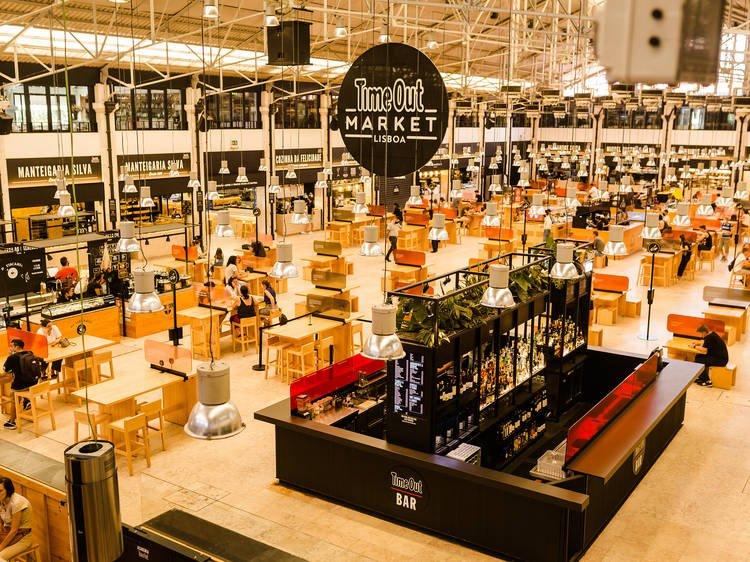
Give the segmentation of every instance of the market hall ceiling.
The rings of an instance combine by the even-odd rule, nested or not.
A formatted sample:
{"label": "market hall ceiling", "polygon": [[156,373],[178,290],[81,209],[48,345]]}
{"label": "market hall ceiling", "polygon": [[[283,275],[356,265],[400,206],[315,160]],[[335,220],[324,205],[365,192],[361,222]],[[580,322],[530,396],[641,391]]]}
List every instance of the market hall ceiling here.
{"label": "market hall ceiling", "polygon": [[[441,71],[455,77],[447,83],[451,89],[470,93],[472,89],[486,90],[509,78],[516,83],[561,86],[573,76],[582,76],[596,64],[591,44],[593,10],[603,0],[492,0],[444,1],[320,0],[291,3],[287,0],[269,2],[281,19],[296,18],[311,22],[311,53],[314,63],[309,67],[269,67],[263,55],[265,49],[264,16],[267,4],[262,0],[219,1],[219,21],[202,19],[203,0],[136,0],[120,4],[105,0],[56,2],[28,0],[0,1],[0,60],[36,63],[44,73],[65,63],[156,70],[174,75],[203,72],[202,59],[207,61],[205,72],[246,77],[250,82],[297,78],[325,83],[335,82],[346,70],[346,64],[377,42],[388,19],[390,40],[409,43],[426,51]],[[748,0],[727,2],[725,30],[748,32]],[[345,38],[335,37],[335,27],[342,24],[349,30]],[[67,49],[62,49],[64,29],[71,33]],[[29,76],[5,76],[2,81],[23,79]],[[491,80],[480,85],[479,78]]]}

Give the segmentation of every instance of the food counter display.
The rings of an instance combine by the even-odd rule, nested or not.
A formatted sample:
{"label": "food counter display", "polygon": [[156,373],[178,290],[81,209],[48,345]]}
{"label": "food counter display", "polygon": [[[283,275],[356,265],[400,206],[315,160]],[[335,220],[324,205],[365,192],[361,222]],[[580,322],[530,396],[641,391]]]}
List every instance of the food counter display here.
{"label": "food counter display", "polygon": [[[644,222],[634,222],[628,225],[624,225],[623,239],[627,252],[628,256],[641,251],[643,247],[643,239],[642,234],[644,226]],[[572,233],[571,238],[584,241],[591,241],[593,238],[593,230],[582,228],[572,228]],[[609,231],[603,229],[598,232],[605,245],[609,240]]]}
{"label": "food counter display", "polygon": [[277,213],[275,216],[275,231],[278,236],[293,235],[293,234],[306,233],[313,231],[317,231],[322,229],[321,215],[322,211],[318,208],[314,208],[312,215],[308,215],[311,223],[303,225],[293,224],[292,220],[293,212],[285,213]]}
{"label": "food counter display", "polygon": [[[138,338],[169,330],[174,326],[173,314],[175,301],[178,311],[190,308],[197,304],[197,298],[194,288],[189,285],[179,289],[175,292],[176,302],[169,284],[157,284],[157,292],[164,307],[163,311],[147,313],[132,313],[125,309],[125,333],[126,337]],[[177,326],[184,326],[188,322],[178,316]]]}
{"label": "food counter display", "polygon": [[115,341],[120,341],[120,311],[116,303],[116,298],[110,294],[98,297],[86,298],[65,303],[54,304],[43,308],[39,315],[32,316],[30,320],[34,331],[40,326],[40,322],[45,319],[53,321],[64,337],[69,338],[77,337],[77,328],[82,322],[86,329],[87,334]]}
{"label": "food counter display", "polygon": [[[400,309],[397,322],[407,357],[386,365],[385,433],[363,431],[347,398],[359,377],[349,368],[343,382],[298,401],[298,394],[255,413],[255,418],[275,425],[276,475],[281,483],[308,490],[347,505],[449,537],[503,557],[526,560],[562,561],[579,559],[653,464],[683,423],[686,392],[703,367],[674,359],[664,364],[659,351],[646,356],[586,347],[585,334],[590,277],[582,276],[529,291],[527,283],[532,277],[515,275],[510,284],[517,305],[464,320],[470,325],[451,331],[439,323],[416,335],[424,345],[424,353],[408,341],[404,328],[432,305],[412,302],[408,310]],[[444,288],[450,301],[480,298],[487,284],[481,268],[460,282],[461,272],[452,272],[458,286]],[[533,259],[515,255],[511,271],[519,272]],[[400,304],[403,296],[395,293],[390,296]],[[443,284],[439,278],[426,283]]]}

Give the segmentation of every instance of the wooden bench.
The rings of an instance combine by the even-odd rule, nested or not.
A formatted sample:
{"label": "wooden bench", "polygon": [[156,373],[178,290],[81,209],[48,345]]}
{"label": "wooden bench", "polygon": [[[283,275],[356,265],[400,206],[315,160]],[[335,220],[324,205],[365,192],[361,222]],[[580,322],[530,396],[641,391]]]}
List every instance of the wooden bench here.
{"label": "wooden bench", "polygon": [[719,320],[690,316],[675,314],[669,314],[667,318],[667,330],[677,337],[688,338],[698,340],[703,340],[703,334],[697,331],[700,326],[704,325],[710,330],[715,332],[727,342],[729,336],[726,325],[723,321]]}
{"label": "wooden bench", "polygon": [[727,366],[721,367],[714,366],[709,368],[709,376],[713,384],[713,387],[729,390],[736,384],[736,379],[737,367],[731,362],[726,365]]}
{"label": "wooden bench", "polygon": [[639,317],[641,313],[641,300],[640,296],[629,290],[629,278],[625,276],[605,274],[596,272],[593,274],[592,287],[595,292],[592,296],[595,312],[595,322],[607,325],[612,325],[616,323],[618,313],[625,317]]}
{"label": "wooden bench", "polygon": [[386,279],[380,282],[386,285],[380,288],[390,291],[394,289],[400,283],[408,285],[428,278],[428,270],[426,264],[426,253],[421,251],[396,249],[393,253],[394,265],[387,268],[388,273]]}

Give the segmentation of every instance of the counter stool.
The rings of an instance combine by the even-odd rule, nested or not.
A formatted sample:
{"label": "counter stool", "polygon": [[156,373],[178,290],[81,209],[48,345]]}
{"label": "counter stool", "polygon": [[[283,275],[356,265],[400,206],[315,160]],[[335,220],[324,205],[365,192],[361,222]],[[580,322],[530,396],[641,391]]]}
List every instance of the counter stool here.
{"label": "counter stool", "polygon": [[232,350],[235,351],[237,342],[241,345],[242,354],[245,356],[246,348],[253,345],[257,346],[259,329],[258,324],[258,316],[248,318],[242,318],[237,322],[232,322],[231,326],[232,334]]}
{"label": "counter stool", "polygon": [[[102,381],[102,379],[113,379],[114,377],[113,356],[111,351],[102,351],[100,352],[95,352],[92,356],[91,361],[93,369],[93,383],[95,384]],[[102,366],[108,365],[107,373],[103,373]]]}
{"label": "counter stool", "polygon": [[12,377],[0,374],[0,413],[9,414],[11,405],[13,404],[13,392],[10,387],[12,382]]}
{"label": "counter stool", "polygon": [[[358,347],[360,352],[364,349],[364,343],[363,322],[353,322],[351,326],[352,340],[352,352]],[[359,345],[355,344],[355,336],[359,336]]]}
{"label": "counter stool", "polygon": [[346,237],[344,231],[332,230],[325,230],[325,240],[327,241],[340,242],[343,247]]}
{"label": "counter stool", "polygon": [[[651,268],[651,263],[650,258],[644,257],[642,259],[638,274],[639,284],[644,286],[648,286],[650,282]],[[666,268],[665,264],[655,264],[654,269],[654,284],[666,287],[670,285],[670,281],[667,277]]]}
{"label": "counter stool", "polygon": [[352,244],[356,246],[361,245],[364,241],[364,227],[361,227],[352,229]]}
{"label": "counter stool", "polygon": [[39,544],[32,544],[29,548],[15,555],[9,559],[9,562],[41,562],[41,558],[39,552],[40,548]]}
{"label": "counter stool", "polygon": [[711,250],[700,250],[698,256],[698,267],[701,271],[703,268],[703,264],[706,263],[710,266],[710,270],[712,273],[715,269],[715,249],[713,246]]}
{"label": "counter stool", "polygon": [[[46,416],[50,418],[52,430],[56,429],[53,404],[52,399],[52,389],[49,381],[44,381],[22,391],[15,391],[16,422],[19,433],[22,431],[22,421],[26,420],[34,423],[34,432],[39,434],[39,421]],[[28,413],[23,409],[23,398],[29,400],[31,407]],[[45,409],[37,404],[37,400],[47,400],[47,405]]]}
{"label": "counter stool", "polygon": [[[271,365],[275,364],[275,374],[278,375],[281,373],[283,378],[284,364],[284,353],[289,344],[281,341],[275,336],[267,336],[266,341],[265,354],[266,352],[265,363],[265,378],[268,379]],[[275,350],[275,357],[273,361],[270,360],[270,352]]]}
{"label": "counter stool", "polygon": [[730,390],[736,383],[736,376],[737,366],[729,362],[726,366],[722,367],[715,366],[709,367],[709,376],[712,382],[713,387],[723,389]]}
{"label": "counter stool", "polygon": [[[60,375],[57,382],[52,385],[52,389],[62,393],[66,401],[69,399],[71,393],[81,388],[81,379],[87,380],[87,374],[90,370],[92,364],[91,359],[79,359],[70,364],[63,364]],[[79,404],[80,400],[76,399]]]}
{"label": "counter stool", "polygon": [[285,360],[284,368],[282,372],[282,381],[288,384],[297,379],[303,377],[313,370],[315,366],[315,342],[312,341],[297,347],[285,349]]}
{"label": "counter stool", "polygon": [[83,425],[90,428],[91,433],[87,440],[97,440],[105,431],[97,432],[97,427],[101,426],[102,431],[111,420],[110,415],[96,411],[89,411],[84,407],[74,409],[74,442],[79,442],[79,425]]}
{"label": "counter stool", "polygon": [[129,474],[133,476],[133,459],[136,453],[143,451],[146,460],[147,466],[151,467],[151,457],[150,446],[148,438],[148,429],[145,415],[143,413],[133,416],[124,418],[110,423],[108,427],[113,434],[121,435],[122,439],[119,444],[115,445],[115,453],[125,456]]}
{"label": "counter stool", "polygon": [[331,350],[334,347],[335,343],[333,336],[330,336],[320,339],[316,342],[317,362],[317,369],[331,365],[331,359],[330,361],[332,350],[334,356],[333,359],[335,363],[335,349]]}
{"label": "counter stool", "polygon": [[[162,447],[162,451],[166,451],[165,440],[165,421],[163,411],[162,401],[160,399],[150,402],[146,402],[139,405],[138,411],[146,417],[147,436],[151,432],[155,433],[161,439]],[[158,426],[153,425],[148,422],[155,422],[158,421]]]}

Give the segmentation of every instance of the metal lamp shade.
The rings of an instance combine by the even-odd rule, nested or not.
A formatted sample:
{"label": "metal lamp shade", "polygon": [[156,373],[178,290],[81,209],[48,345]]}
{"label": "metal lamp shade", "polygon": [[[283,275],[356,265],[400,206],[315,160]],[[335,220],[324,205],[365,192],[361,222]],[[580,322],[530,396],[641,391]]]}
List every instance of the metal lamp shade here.
{"label": "metal lamp shade", "polygon": [[750,194],[748,191],[746,182],[739,182],[737,186],[737,190],[734,194],[734,199],[740,201],[745,201],[750,199]]}
{"label": "metal lamp shade", "polygon": [[293,166],[290,166],[285,175],[285,179],[294,180],[292,179],[297,179],[297,176],[295,170]]}
{"label": "metal lamp shade", "polygon": [[315,186],[317,188],[326,188],[327,186],[327,177],[325,172],[321,172],[317,172],[317,180]]}
{"label": "metal lamp shade", "polygon": [[221,163],[220,170],[219,168],[218,174],[223,175],[228,175],[230,172],[228,168],[228,161],[226,160],[222,160]]}
{"label": "metal lamp shade", "polygon": [[672,223],[673,226],[688,227],[692,224],[689,216],[689,203],[682,203],[682,202],[677,205],[676,213]]}
{"label": "metal lamp shade", "polygon": [[730,208],[734,206],[734,193],[731,187],[727,186],[727,187],[722,188],[721,195],[717,199],[715,203],[717,207],[724,208]]}
{"label": "metal lamp shade", "polygon": [[270,183],[267,190],[269,194],[279,194],[280,192],[279,177],[275,175],[270,178]]}
{"label": "metal lamp shade", "polygon": [[221,210],[216,213],[217,227],[216,225],[215,236],[221,238],[227,238],[236,236],[234,232],[230,225],[230,218],[228,210]]}
{"label": "metal lamp shade", "polygon": [[530,185],[528,177],[528,172],[523,172],[522,174],[521,172],[521,177],[517,185],[519,187],[529,187]]}
{"label": "metal lamp shade", "polygon": [[140,206],[144,208],[151,208],[155,207],[155,203],[151,195],[151,190],[150,186],[145,185],[140,188]]}
{"label": "metal lamp shade", "polygon": [[360,248],[360,255],[369,257],[382,256],[383,254],[383,248],[378,243],[378,226],[370,225],[364,227],[363,231],[364,233],[364,240],[362,245]]}
{"label": "metal lamp shade", "polygon": [[609,227],[609,240],[605,246],[603,253],[608,256],[624,256],[628,255],[627,249],[624,243],[624,227],[615,225]]}
{"label": "metal lamp shade", "polygon": [[698,207],[696,211],[696,216],[709,217],[714,215],[714,210],[711,204],[710,196],[704,196],[702,203]]}
{"label": "metal lamp shade", "polygon": [[164,306],[155,291],[155,272],[142,269],[137,269],[133,271],[135,291],[127,303],[127,309],[131,312],[137,313],[158,312],[163,310]]}
{"label": "metal lamp shade", "polygon": [[366,198],[366,194],[363,192],[359,192],[355,194],[355,203],[352,210],[353,214],[358,215],[367,215],[369,210],[365,202]]}
{"label": "metal lamp shade", "polygon": [[293,251],[291,243],[279,242],[277,245],[277,261],[274,265],[269,273],[269,276],[275,278],[295,278],[299,276],[299,273],[297,268],[292,262]]}
{"label": "metal lamp shade", "polygon": [[546,215],[546,210],[544,206],[544,198],[542,194],[534,194],[532,197],[532,203],[528,210],[528,218],[533,219],[537,219],[542,218]]}
{"label": "metal lamp shade", "polygon": [[580,204],[577,198],[577,190],[575,186],[567,186],[566,191],[565,206],[568,208],[572,208],[574,209],[580,205]]}
{"label": "metal lamp shade", "polygon": [[59,207],[57,213],[58,217],[63,217],[63,218],[75,216],[75,210],[71,203],[71,196],[69,192],[65,191],[66,192],[60,193],[59,200]]}
{"label": "metal lamp shade", "polygon": [[137,194],[138,190],[132,178],[127,174],[124,181],[123,194]]}
{"label": "metal lamp shade", "polygon": [[127,167],[126,165],[120,165],[119,167],[119,171],[118,180],[123,182],[126,178],[128,174]]}
{"label": "metal lamp shade", "polygon": [[260,161],[258,169],[258,171],[266,171],[268,170],[266,162],[266,158],[261,158]]}
{"label": "metal lamp shade", "polygon": [[433,218],[433,225],[428,234],[428,239],[432,241],[443,241],[448,240],[449,236],[447,231],[445,228],[445,215],[441,213],[434,213]]}
{"label": "metal lamp shade", "polygon": [[293,203],[293,212],[291,220],[291,223],[297,225],[306,225],[310,224],[310,219],[307,213],[307,206],[304,200],[296,199]]}
{"label": "metal lamp shade", "polygon": [[373,306],[372,311],[372,333],[368,338],[360,354],[367,358],[387,361],[400,359],[405,356],[402,344],[396,333],[396,306],[391,304],[382,304]]}
{"label": "metal lamp shade", "polygon": [[485,215],[482,220],[481,225],[485,227],[500,227],[500,220],[497,214],[497,203],[493,201],[488,201],[486,204]]}
{"label": "metal lamp shade", "polygon": [[199,189],[201,188],[201,184],[196,171],[191,171],[190,174],[190,178],[188,182],[187,187],[191,189]]}
{"label": "metal lamp shade", "polygon": [[646,213],[645,218],[645,226],[643,232],[643,238],[649,240],[659,240],[662,238],[661,233],[658,226],[659,218],[656,213]]}
{"label": "metal lamp shade", "polygon": [[56,191],[54,195],[54,199],[60,199],[60,195],[63,193],[68,193],[65,183],[64,179],[57,179],[56,182]]}
{"label": "metal lamp shade", "polygon": [[140,245],[138,241],[135,237],[135,223],[131,221],[122,221],[119,226],[120,236],[116,248],[117,252],[124,253],[140,252]]}
{"label": "metal lamp shade", "polygon": [[209,180],[207,183],[207,188],[206,199],[209,201],[213,201],[220,198],[220,194],[217,189],[217,182],[214,180]]}
{"label": "metal lamp shade", "polygon": [[491,308],[507,308],[515,305],[515,300],[509,288],[509,267],[501,264],[492,264],[489,270],[489,285],[485,291],[480,302],[481,305]]}
{"label": "metal lamp shade", "polygon": [[492,193],[498,193],[503,191],[502,185],[500,181],[500,175],[492,175],[489,190]]}
{"label": "metal lamp shade", "polygon": [[420,189],[418,185],[412,185],[410,188],[410,196],[406,202],[406,206],[421,206],[423,203],[422,199],[420,195]]}
{"label": "metal lamp shade", "polygon": [[171,162],[169,168],[170,166],[169,175],[171,177],[176,177],[180,175],[179,168],[177,162]]}
{"label": "metal lamp shade", "polygon": [[449,196],[451,200],[459,199],[463,199],[463,185],[460,179],[452,181],[452,186],[450,191]]}
{"label": "metal lamp shade", "polygon": [[561,280],[571,280],[580,278],[580,274],[573,261],[573,257],[575,245],[571,243],[558,243],[556,253],[556,262],[553,266],[550,272],[550,278]]}
{"label": "metal lamp shade", "polygon": [[236,180],[237,183],[248,183],[248,178],[246,172],[246,167],[242,166],[238,167],[238,174]]}
{"label": "metal lamp shade", "polygon": [[230,372],[229,365],[223,361],[198,366],[196,370],[198,385],[198,401],[193,408],[184,429],[185,433],[193,438],[204,439],[216,439],[227,438],[237,434],[245,428],[239,410],[230,400]]}

